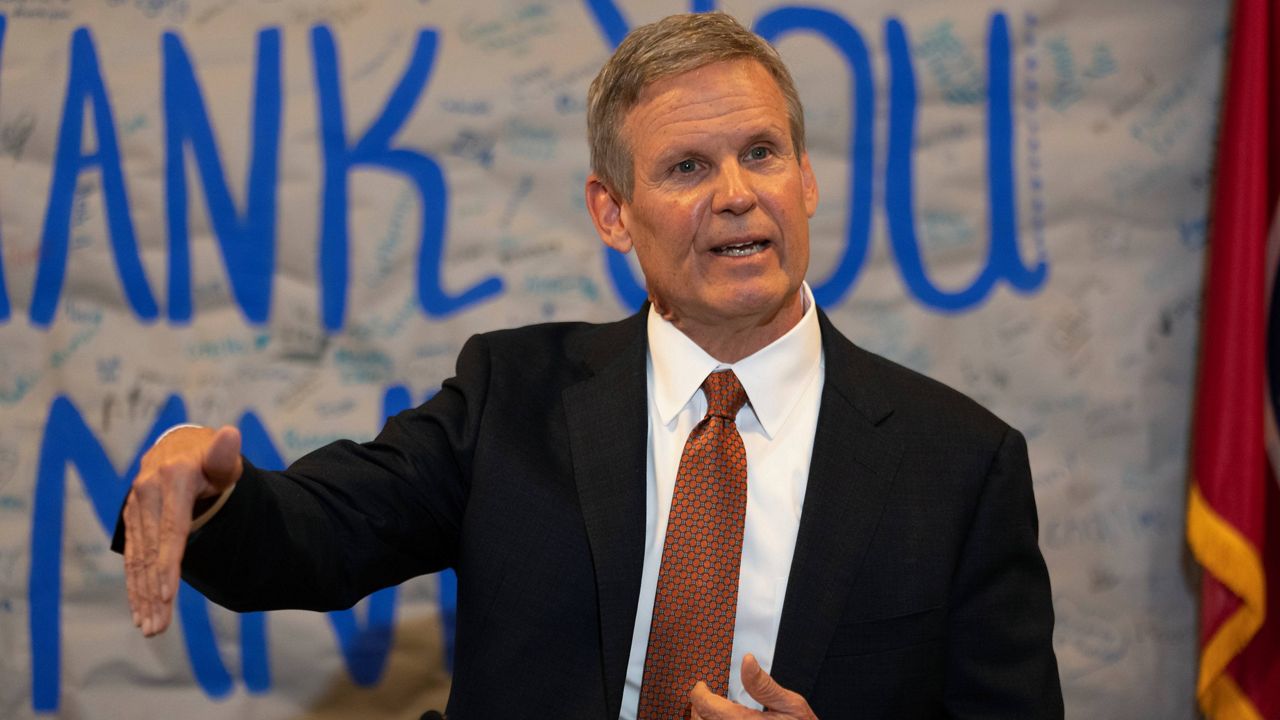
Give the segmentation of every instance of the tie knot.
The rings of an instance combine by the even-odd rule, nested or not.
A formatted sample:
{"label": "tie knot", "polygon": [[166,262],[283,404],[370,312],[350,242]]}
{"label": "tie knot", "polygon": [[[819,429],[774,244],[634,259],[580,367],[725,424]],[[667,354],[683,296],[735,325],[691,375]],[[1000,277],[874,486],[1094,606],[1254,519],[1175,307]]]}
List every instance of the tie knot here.
{"label": "tie knot", "polygon": [[717,416],[733,421],[739,411],[746,403],[748,398],[736,375],[730,369],[711,373],[701,386],[706,397],[708,405],[707,416]]}

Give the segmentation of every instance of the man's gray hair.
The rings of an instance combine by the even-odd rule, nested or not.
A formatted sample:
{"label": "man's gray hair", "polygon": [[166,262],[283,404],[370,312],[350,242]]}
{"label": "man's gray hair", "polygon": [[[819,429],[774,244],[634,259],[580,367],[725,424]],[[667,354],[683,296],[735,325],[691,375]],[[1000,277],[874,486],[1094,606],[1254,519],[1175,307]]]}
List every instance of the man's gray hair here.
{"label": "man's gray hair", "polygon": [[637,103],[644,89],[654,82],[719,62],[744,59],[757,61],[772,75],[786,102],[791,138],[798,161],[805,148],[803,108],[790,74],[777,51],[762,38],[743,27],[731,16],[720,12],[673,15],[636,29],[628,34],[591,83],[588,93],[587,127],[592,170],[608,189],[630,202],[634,188],[633,154],[621,132],[626,115]]}

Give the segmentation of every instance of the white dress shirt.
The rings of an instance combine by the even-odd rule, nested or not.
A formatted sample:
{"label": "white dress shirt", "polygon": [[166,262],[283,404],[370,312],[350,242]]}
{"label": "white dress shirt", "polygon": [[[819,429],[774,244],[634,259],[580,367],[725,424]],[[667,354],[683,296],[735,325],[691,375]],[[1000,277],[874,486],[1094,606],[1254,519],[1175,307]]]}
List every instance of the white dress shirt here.
{"label": "white dress shirt", "polygon": [[633,720],[637,712],[660,564],[678,466],[688,435],[706,413],[706,399],[699,386],[710,372],[732,368],[750,399],[735,420],[747,455],[747,504],[728,698],[749,707],[760,708],[743,689],[740,674],[742,658],[751,652],[766,671],[770,670],[805,493],[824,378],[820,330],[810,288],[803,284],[804,314],[798,324],[770,345],[733,364],[720,363],[651,309],[648,318],[648,446],[646,504],[646,540],[642,578],[620,716],[621,720]]}

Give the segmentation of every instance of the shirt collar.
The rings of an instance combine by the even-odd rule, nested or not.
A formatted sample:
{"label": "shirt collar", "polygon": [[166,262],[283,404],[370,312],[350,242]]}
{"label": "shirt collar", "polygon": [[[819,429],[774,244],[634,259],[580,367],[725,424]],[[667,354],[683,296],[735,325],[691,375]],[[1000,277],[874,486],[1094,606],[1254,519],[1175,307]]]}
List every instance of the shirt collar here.
{"label": "shirt collar", "polygon": [[718,362],[651,307],[647,319],[649,354],[653,375],[653,401],[663,425],[670,425],[678,414],[691,400],[708,374],[719,369],[733,369],[748,396],[751,408],[767,436],[772,439],[780,430],[801,396],[803,390],[822,366],[821,334],[812,293],[807,283],[802,283],[802,291],[805,310],[800,321],[785,334],[757,352],[732,364]]}

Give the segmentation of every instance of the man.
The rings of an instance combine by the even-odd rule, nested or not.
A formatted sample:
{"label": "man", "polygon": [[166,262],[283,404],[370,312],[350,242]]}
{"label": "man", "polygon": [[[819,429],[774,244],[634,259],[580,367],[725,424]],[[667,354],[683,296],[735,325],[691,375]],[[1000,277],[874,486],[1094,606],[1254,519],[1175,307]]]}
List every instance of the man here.
{"label": "man", "polygon": [[233,609],[344,608],[375,589],[451,565],[459,572],[457,654],[448,715],[453,718],[570,717],[833,718],[1062,717],[1063,708],[1051,638],[1053,621],[1047,573],[1037,546],[1035,509],[1024,441],[1018,433],[958,393],[852,346],[817,309],[803,279],[808,261],[808,221],[819,199],[805,147],[802,110],[789,74],[773,49],[724,14],[669,17],[630,34],[591,85],[588,122],[593,160],[585,197],[597,231],[610,248],[637,252],[652,304],[631,318],[607,325],[561,323],[477,335],[462,348],[455,376],[424,406],[395,416],[371,444],[334,443],[273,474],[242,460],[235,429],[178,428],[148,452],[122,515],[128,586],[135,622],[150,636],[168,625],[179,572],[210,598]]}

